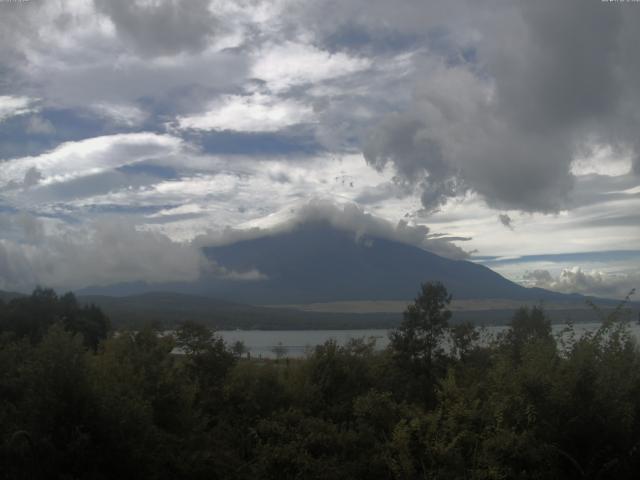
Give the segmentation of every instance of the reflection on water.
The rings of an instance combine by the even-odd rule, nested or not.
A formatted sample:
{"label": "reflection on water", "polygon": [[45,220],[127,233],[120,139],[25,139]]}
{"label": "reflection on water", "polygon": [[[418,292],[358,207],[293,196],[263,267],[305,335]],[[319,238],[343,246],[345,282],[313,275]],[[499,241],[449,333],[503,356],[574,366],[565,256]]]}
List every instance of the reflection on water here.
{"label": "reflection on water", "polygon": [[[282,356],[293,358],[302,357],[316,346],[322,344],[332,338],[339,345],[344,345],[352,338],[363,338],[367,339],[372,337],[376,339],[376,349],[384,349],[389,343],[388,334],[391,330],[383,329],[377,329],[361,330],[311,330],[307,331],[295,330],[266,331],[256,330],[245,330],[217,331],[230,346],[237,341],[242,341],[252,358],[276,358],[276,347],[281,347]],[[593,331],[599,327],[599,323],[574,324],[575,335],[579,337],[587,331]],[[495,336],[508,327],[502,326],[490,326],[484,328],[483,338],[487,339]],[[637,339],[640,339],[640,325],[634,322],[629,324],[631,331]],[[554,335],[559,334],[567,325],[559,324],[552,327]]]}

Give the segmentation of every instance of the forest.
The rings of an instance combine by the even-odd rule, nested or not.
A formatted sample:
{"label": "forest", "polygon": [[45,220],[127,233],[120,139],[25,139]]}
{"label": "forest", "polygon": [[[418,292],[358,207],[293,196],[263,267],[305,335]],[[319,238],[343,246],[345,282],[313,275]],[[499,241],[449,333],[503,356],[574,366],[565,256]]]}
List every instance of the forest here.
{"label": "forest", "polygon": [[72,293],[60,296],[51,290],[36,289],[31,296],[0,303],[0,479],[428,479],[636,478],[640,467],[640,350],[629,329],[624,303],[612,312],[603,313],[598,330],[578,336],[570,324],[559,338],[552,335],[550,322],[541,306],[517,310],[504,334],[488,339],[472,324],[452,324],[447,289],[438,282],[422,284],[414,302],[407,306],[401,325],[390,334],[390,347],[376,351],[372,339],[353,340],[343,347],[329,340],[302,359],[248,360],[241,345],[227,345],[211,329],[194,322],[184,321],[173,335],[165,335],[152,323],[134,331],[112,330],[108,319],[98,307],[80,305]]}

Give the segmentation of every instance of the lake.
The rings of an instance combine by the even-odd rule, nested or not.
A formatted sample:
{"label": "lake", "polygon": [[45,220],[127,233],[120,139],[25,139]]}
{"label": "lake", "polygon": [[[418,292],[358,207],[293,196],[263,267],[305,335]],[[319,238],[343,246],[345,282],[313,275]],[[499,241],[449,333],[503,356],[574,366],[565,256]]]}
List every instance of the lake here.
{"label": "lake", "polygon": [[[274,348],[281,346],[286,357],[293,358],[299,358],[304,356],[316,346],[322,344],[328,340],[332,339],[336,341],[338,345],[344,345],[352,338],[376,338],[376,349],[384,349],[389,343],[388,333],[392,330],[384,329],[359,329],[355,330],[281,330],[272,331],[252,330],[224,330],[216,332],[230,345],[237,341],[242,341],[250,354],[252,358],[276,358]],[[581,335],[588,331],[593,331],[599,327],[600,323],[584,323],[573,325],[577,336]],[[504,326],[488,326],[483,329],[482,337],[487,339],[498,334],[508,328]],[[640,325],[634,322],[629,324],[630,328],[636,339],[640,340]],[[552,326],[553,334],[556,335],[566,328],[566,324],[556,324]]]}

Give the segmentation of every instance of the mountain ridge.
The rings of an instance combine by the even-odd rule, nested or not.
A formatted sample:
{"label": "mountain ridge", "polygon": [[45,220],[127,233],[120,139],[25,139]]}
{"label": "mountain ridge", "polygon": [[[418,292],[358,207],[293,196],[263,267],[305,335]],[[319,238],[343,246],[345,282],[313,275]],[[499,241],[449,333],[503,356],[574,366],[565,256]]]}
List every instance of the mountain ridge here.
{"label": "mountain ridge", "polygon": [[111,296],[125,296],[161,290],[184,294],[204,296],[237,303],[259,305],[302,304],[342,301],[391,300],[406,300],[414,297],[421,283],[427,281],[441,281],[456,299],[502,299],[526,301],[582,302],[587,298],[579,294],[565,294],[537,288],[528,288],[510,281],[488,267],[465,260],[454,260],[445,258],[415,246],[366,234],[362,235],[333,227],[323,221],[298,225],[289,231],[266,235],[221,246],[203,247],[204,254],[226,272],[238,272],[237,278],[248,272],[258,273],[253,280],[242,280],[211,274],[205,275],[193,282],[175,282],[156,284],[141,282],[123,283],[100,287],[90,287],[78,290],[79,295],[105,294]]}

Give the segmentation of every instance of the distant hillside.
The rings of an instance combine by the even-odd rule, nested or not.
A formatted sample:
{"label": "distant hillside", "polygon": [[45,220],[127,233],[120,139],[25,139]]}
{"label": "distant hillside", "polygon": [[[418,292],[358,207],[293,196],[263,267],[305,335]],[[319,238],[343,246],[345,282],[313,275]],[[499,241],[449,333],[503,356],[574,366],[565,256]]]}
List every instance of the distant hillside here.
{"label": "distant hillside", "polygon": [[[97,304],[110,318],[115,328],[137,328],[146,323],[160,323],[163,328],[172,328],[180,322],[186,320],[196,321],[220,329],[300,330],[393,328],[399,324],[406,305],[402,302],[395,302],[394,310],[379,311],[356,308],[349,312],[322,311],[323,303],[308,307],[303,305],[292,306],[288,308],[252,306],[218,300],[206,297],[165,292],[152,292],[145,294],[115,297],[103,296],[79,296],[79,302]],[[489,307],[462,301],[452,305],[452,323],[470,321],[478,325],[499,325],[508,323],[519,304],[515,302],[506,302]],[[546,310],[553,322],[563,323],[569,320],[576,322],[598,322],[598,317],[591,309],[579,304],[557,304]],[[305,308],[316,308],[315,312]]]}
{"label": "distant hillside", "polygon": [[260,307],[227,302],[206,297],[165,292],[151,292],[137,295],[115,297],[95,295],[83,295],[78,297],[81,303],[92,303],[100,307],[109,316],[115,328],[130,327],[135,328],[147,322],[157,322],[166,328],[170,328],[185,320],[197,321],[219,329],[297,329],[389,328],[396,326],[402,317],[399,313],[354,314],[302,312],[298,310]]}
{"label": "distant hillside", "polygon": [[8,302],[15,298],[19,298],[25,295],[20,293],[14,292],[9,292],[0,290],[0,300],[4,302]]}
{"label": "distant hillside", "polygon": [[354,233],[333,228],[324,223],[308,223],[292,231],[239,242],[230,245],[206,248],[206,255],[228,270],[238,272],[259,271],[265,278],[261,280],[243,281],[207,276],[195,282],[152,285],[140,283],[85,289],[82,294],[128,295],[160,290],[213,297],[246,304],[303,304],[321,302],[364,300],[408,300],[414,297],[422,281],[435,280],[442,281],[456,299],[501,299],[527,301],[583,302],[581,295],[566,295],[535,288],[527,288],[510,281],[486,267],[471,262],[447,259],[410,245],[374,237],[364,236],[356,240]]}
{"label": "distant hillside", "polygon": [[[168,292],[150,292],[127,296],[78,295],[81,304],[96,304],[107,314],[115,328],[138,328],[145,323],[158,323],[163,328],[174,328],[180,321],[193,320],[220,329],[300,330],[393,328],[397,326],[409,301],[369,302],[345,302],[272,306],[255,306],[225,301],[209,297]],[[524,304],[533,302],[503,301],[475,301],[457,300],[450,306],[453,313],[452,323],[470,321],[478,325],[497,325],[509,323],[515,309]],[[575,322],[596,322],[599,317],[582,303],[546,304],[551,321],[564,323],[568,318]],[[25,295],[18,293],[0,291],[0,299],[6,302]],[[633,317],[637,318],[639,308],[635,303]],[[604,304],[605,311],[611,308]]]}

